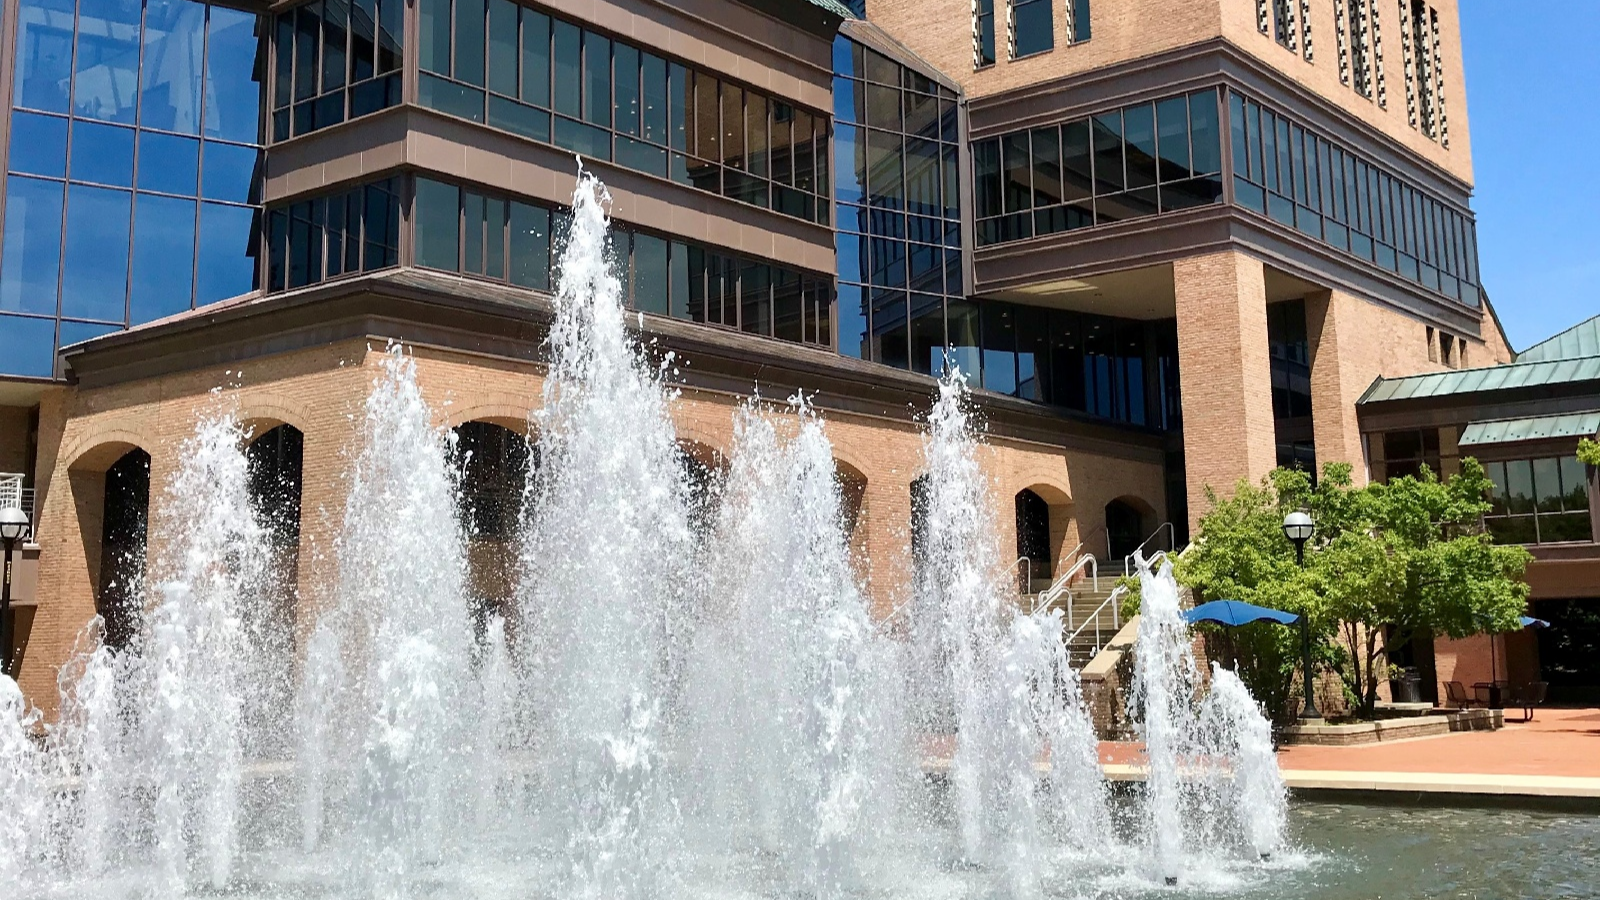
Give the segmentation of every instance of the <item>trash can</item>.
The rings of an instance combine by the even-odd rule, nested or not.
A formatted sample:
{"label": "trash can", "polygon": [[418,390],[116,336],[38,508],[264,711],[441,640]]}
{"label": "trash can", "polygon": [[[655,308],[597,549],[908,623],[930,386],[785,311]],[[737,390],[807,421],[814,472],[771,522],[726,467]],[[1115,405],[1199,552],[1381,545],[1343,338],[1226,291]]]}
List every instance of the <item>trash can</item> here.
{"label": "trash can", "polygon": [[1409,667],[1402,670],[1399,678],[1390,680],[1394,703],[1422,703],[1421,690],[1421,677],[1418,669]]}

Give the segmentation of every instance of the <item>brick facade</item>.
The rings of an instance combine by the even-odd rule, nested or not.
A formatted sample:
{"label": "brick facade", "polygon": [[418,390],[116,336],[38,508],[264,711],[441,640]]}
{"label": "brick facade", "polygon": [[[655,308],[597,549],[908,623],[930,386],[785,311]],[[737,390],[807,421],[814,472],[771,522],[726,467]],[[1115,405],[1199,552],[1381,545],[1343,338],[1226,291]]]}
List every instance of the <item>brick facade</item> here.
{"label": "brick facade", "polygon": [[[261,358],[247,364],[207,368],[92,389],[61,389],[42,406],[39,463],[41,515],[40,607],[26,637],[29,647],[20,679],[30,699],[44,707],[53,706],[56,668],[64,661],[82,625],[94,614],[105,470],[129,449],[141,446],[151,454],[151,560],[157,560],[164,535],[160,500],[182,441],[206,413],[230,410],[259,434],[283,422],[298,428],[305,436],[296,626],[303,640],[318,609],[328,603],[349,464],[359,435],[361,406],[377,373],[381,341],[348,341]],[[1052,501],[1052,534],[1064,551],[1103,527],[1105,502],[1125,494],[1162,514],[1164,482],[1160,462],[1067,450],[1047,443],[997,436],[985,443],[981,457],[994,491],[997,566],[1015,559],[1014,495],[1028,486]],[[911,416],[899,419],[838,412],[825,414],[826,428],[842,468],[863,482],[854,542],[876,612],[882,616],[902,603],[909,583],[910,482],[921,473],[922,435]],[[420,346],[415,352],[420,385],[442,428],[480,419],[520,429],[542,401],[543,375],[537,363]],[[725,456],[732,448],[733,417],[742,395],[686,386],[671,408],[681,438]]]}
{"label": "brick facade", "polygon": [[1208,509],[1204,494],[1208,486],[1226,496],[1240,479],[1255,481],[1276,466],[1275,424],[1272,409],[1264,266],[1260,261],[1234,250],[1183,259],[1174,264],[1186,473],[1190,524],[1195,526]]}

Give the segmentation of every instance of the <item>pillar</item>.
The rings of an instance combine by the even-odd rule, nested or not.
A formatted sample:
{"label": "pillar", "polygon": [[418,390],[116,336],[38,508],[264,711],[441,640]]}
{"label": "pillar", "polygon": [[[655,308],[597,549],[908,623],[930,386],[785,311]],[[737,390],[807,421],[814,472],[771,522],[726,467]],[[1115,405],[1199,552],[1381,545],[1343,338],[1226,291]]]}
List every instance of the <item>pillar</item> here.
{"label": "pillar", "polygon": [[1189,519],[1192,529],[1209,509],[1204,495],[1208,485],[1225,497],[1240,479],[1256,481],[1277,465],[1263,263],[1232,250],[1175,261],[1174,274]]}

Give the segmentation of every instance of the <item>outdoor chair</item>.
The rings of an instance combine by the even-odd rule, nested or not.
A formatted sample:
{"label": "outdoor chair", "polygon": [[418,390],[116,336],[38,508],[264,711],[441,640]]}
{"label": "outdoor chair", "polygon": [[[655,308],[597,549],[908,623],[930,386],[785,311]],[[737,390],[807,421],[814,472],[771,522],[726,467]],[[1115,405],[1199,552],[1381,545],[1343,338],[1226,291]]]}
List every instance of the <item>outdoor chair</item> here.
{"label": "outdoor chair", "polygon": [[1459,708],[1468,708],[1475,705],[1486,706],[1486,701],[1469,695],[1464,684],[1458,681],[1446,682],[1447,699],[1449,703]]}
{"label": "outdoor chair", "polygon": [[1540,681],[1515,686],[1511,689],[1507,706],[1514,708],[1521,708],[1523,712],[1522,722],[1531,722],[1533,718],[1533,708],[1545,701],[1549,683]]}

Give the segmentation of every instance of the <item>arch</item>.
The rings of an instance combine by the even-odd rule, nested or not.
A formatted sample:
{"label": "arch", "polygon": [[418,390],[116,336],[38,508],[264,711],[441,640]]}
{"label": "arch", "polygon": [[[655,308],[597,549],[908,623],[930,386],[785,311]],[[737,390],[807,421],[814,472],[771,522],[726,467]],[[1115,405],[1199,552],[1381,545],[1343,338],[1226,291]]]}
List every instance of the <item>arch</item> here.
{"label": "arch", "polygon": [[[1032,579],[1048,578],[1053,572],[1053,562],[1060,554],[1052,545],[1052,510],[1047,500],[1034,490],[1025,487],[1014,495],[1016,531],[1016,553],[1021,568],[1023,558],[1028,561],[1025,567],[1027,574],[1021,577]],[[1023,590],[1032,591],[1032,584],[1024,584]]]}
{"label": "arch", "polygon": [[835,476],[839,491],[842,530],[847,541],[854,545],[858,537],[858,531],[861,526],[865,503],[865,494],[868,481],[865,475],[858,467],[834,456]]}
{"label": "arch", "polygon": [[914,567],[920,567],[928,550],[927,543],[928,537],[931,496],[931,475],[924,473],[916,477],[909,483],[911,519],[909,525],[911,550]]}
{"label": "arch", "polygon": [[1155,509],[1149,503],[1134,495],[1123,495],[1109,501],[1104,507],[1107,547],[1111,562],[1119,561],[1138,548],[1154,527]]}
{"label": "arch", "polygon": [[467,420],[453,426],[452,463],[458,473],[459,485],[456,514],[466,541],[467,583],[477,624],[482,629],[492,613],[508,618],[516,583],[517,539],[519,535],[529,474],[537,465],[537,450],[529,439],[526,419],[518,422],[488,409],[478,408],[486,417]]}
{"label": "arch", "polygon": [[246,390],[239,393],[239,406],[235,413],[236,419],[251,432],[253,440],[282,425],[290,425],[303,434],[307,430],[312,419],[311,409],[308,405],[278,393]]}
{"label": "arch", "polygon": [[[133,447],[120,455],[101,473],[85,472],[89,485],[74,484],[74,489],[99,487],[98,532],[94,554],[85,554],[91,568],[91,582],[95,590],[95,607],[105,622],[104,639],[107,645],[119,649],[128,645],[136,631],[145,571],[149,519],[151,454],[139,447]],[[86,545],[89,541],[90,522],[79,519]]]}
{"label": "arch", "polygon": [[149,437],[139,432],[120,428],[104,428],[93,430],[79,437],[63,455],[68,471],[94,473],[104,473],[128,452],[134,449],[141,449],[148,453],[148,448],[156,445]]}
{"label": "arch", "polygon": [[469,422],[487,422],[530,437],[536,434],[532,419],[535,407],[531,401],[508,394],[489,394],[476,399],[471,403],[446,407],[445,426],[453,430]]}

